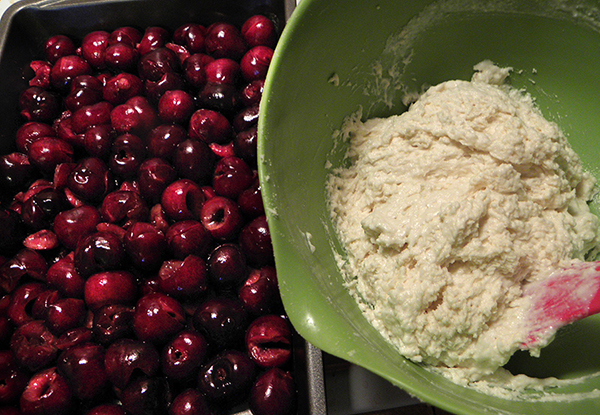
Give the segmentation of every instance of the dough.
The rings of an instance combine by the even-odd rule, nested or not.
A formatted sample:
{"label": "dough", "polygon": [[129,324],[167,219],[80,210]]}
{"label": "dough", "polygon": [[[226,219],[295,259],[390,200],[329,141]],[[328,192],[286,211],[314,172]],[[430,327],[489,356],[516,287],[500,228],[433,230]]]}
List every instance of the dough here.
{"label": "dough", "polygon": [[485,61],[476,66],[472,81],[452,80],[430,88],[404,113],[387,118],[355,122],[345,127],[350,140],[347,156],[349,167],[336,170],[330,177],[327,190],[332,217],[347,257],[339,262],[348,287],[367,319],[408,359],[437,367],[466,369],[470,379],[478,379],[500,368],[523,343],[526,333],[522,317],[529,305],[522,295],[524,285],[547,277],[552,270],[583,259],[599,242],[598,218],[590,212],[587,203],[592,196],[595,181],[582,167],[580,160],[557,125],[543,117],[530,96],[503,83],[510,70]]}

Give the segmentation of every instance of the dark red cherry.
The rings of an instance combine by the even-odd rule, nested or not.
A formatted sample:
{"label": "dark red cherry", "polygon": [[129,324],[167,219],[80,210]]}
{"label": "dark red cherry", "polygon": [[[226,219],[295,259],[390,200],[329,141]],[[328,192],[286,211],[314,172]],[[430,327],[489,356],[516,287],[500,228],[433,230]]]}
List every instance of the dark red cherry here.
{"label": "dark red cherry", "polygon": [[173,298],[161,293],[152,293],[144,296],[137,301],[133,327],[137,337],[141,340],[156,343],[164,343],[175,334],[183,329],[185,322],[185,312],[181,304]]}
{"label": "dark red cherry", "polygon": [[201,53],[196,53],[191,55],[183,63],[183,76],[189,85],[196,89],[202,88],[206,83],[206,71],[205,69],[206,65],[214,59],[208,55]]}
{"label": "dark red cherry", "polygon": [[124,244],[128,257],[133,265],[142,270],[147,271],[155,270],[159,268],[165,256],[167,245],[167,241],[163,232],[150,223],[144,222],[136,222],[127,229],[124,240]]}
{"label": "dark red cherry", "polygon": [[165,47],[159,47],[141,56],[138,66],[139,73],[142,79],[147,79],[151,81],[158,81],[165,73],[178,72],[180,69],[180,62],[175,52]]}
{"label": "dark red cherry", "polygon": [[231,404],[243,400],[248,394],[253,383],[255,375],[255,365],[245,353],[235,350],[227,350],[218,354],[205,364],[200,372],[198,386],[200,391],[211,401]]}
{"label": "dark red cherry", "polygon": [[250,263],[258,267],[266,265],[273,264],[274,260],[273,255],[273,250],[269,228],[265,216],[261,215],[245,225],[240,234],[239,238],[239,242]]}
{"label": "dark red cherry", "polygon": [[184,79],[179,73],[173,72],[165,72],[158,80],[154,81],[147,78],[144,83],[145,94],[148,99],[153,105],[157,105],[164,94],[169,91],[174,90],[182,90],[185,86]]}
{"label": "dark red cherry", "polygon": [[252,315],[257,316],[277,311],[281,311],[282,307],[279,292],[276,271],[273,266],[265,266],[258,269],[253,269],[249,272],[248,277],[239,290],[238,295],[245,307]]}
{"label": "dark red cherry", "polygon": [[162,158],[170,161],[178,145],[182,142],[187,139],[187,134],[186,129],[179,125],[175,124],[162,124],[151,130],[147,138],[148,153],[150,157]]}
{"label": "dark red cherry", "polygon": [[145,159],[147,153],[147,149],[145,144],[139,136],[129,133],[124,133],[116,138],[113,142],[109,158],[108,165],[112,173],[119,177],[128,179],[136,176],[139,168]]}
{"label": "dark red cherry", "polygon": [[84,106],[72,113],[71,123],[73,131],[77,134],[82,134],[91,127],[104,124],[109,124],[111,121],[110,117],[113,106],[109,102],[101,101],[94,104]]}
{"label": "dark red cherry", "polygon": [[120,304],[113,304],[103,306],[96,310],[93,314],[92,328],[94,339],[102,344],[111,344],[120,338],[130,337],[133,333],[132,322],[133,324],[134,307]]}
{"label": "dark red cherry", "polygon": [[91,74],[83,74],[77,76],[73,78],[71,85],[71,91],[84,88],[87,89],[91,89],[95,91],[102,92],[103,84],[98,77]]}
{"label": "dark red cherry", "polygon": [[74,346],[79,344],[91,342],[93,339],[92,331],[85,327],[77,327],[66,332],[59,336],[57,340],[56,345],[59,350],[66,350]]}
{"label": "dark red cherry", "polygon": [[59,357],[57,366],[59,371],[65,378],[69,386],[75,397],[84,401],[90,401],[102,395],[108,385],[108,381],[104,363],[105,351],[102,346],[94,343],[83,343],[74,346],[62,352]]}
{"label": "dark red cherry", "polygon": [[64,102],[66,107],[68,111],[74,112],[81,108],[85,106],[92,105],[98,103],[102,98],[102,92],[91,88],[87,88],[83,87],[72,90],[65,98]]}
{"label": "dark red cherry", "polygon": [[120,270],[116,271],[107,271],[98,273],[93,275],[86,281],[84,289],[84,297],[87,307],[93,311],[107,305],[117,304],[134,305],[137,297],[137,285],[134,275],[127,271]]}
{"label": "dark red cherry", "polygon": [[257,155],[258,129],[255,125],[247,129],[236,134],[233,140],[233,150],[235,155],[245,161],[250,167],[256,168]]}
{"label": "dark red cherry", "polygon": [[18,402],[19,399],[28,382],[29,376],[26,371],[19,367],[10,350],[0,350],[0,406],[7,406]]}
{"label": "dark red cherry", "polygon": [[74,259],[74,253],[72,253],[58,260],[49,267],[46,276],[46,280],[49,285],[59,291],[62,296],[70,297],[83,298],[84,287],[85,281],[77,271],[75,268]]}
{"label": "dark red cherry", "polygon": [[131,72],[135,70],[140,57],[139,52],[134,45],[132,45],[122,42],[117,42],[107,47],[105,53],[105,63],[107,68],[115,72]]}
{"label": "dark red cherry", "polygon": [[73,161],[74,150],[72,146],[65,141],[51,137],[44,137],[32,143],[29,147],[28,156],[31,163],[41,171],[49,175],[53,173],[57,165],[64,163],[69,163]]}
{"label": "dark red cherry", "polygon": [[75,298],[61,298],[50,305],[46,318],[45,317],[46,324],[51,331],[58,336],[70,330],[83,326],[87,313],[83,300]]}
{"label": "dark red cherry", "polygon": [[161,158],[147,158],[139,167],[137,178],[141,195],[151,204],[158,203],[163,193],[168,186],[175,181],[177,177],[177,173],[173,166],[167,161]]}
{"label": "dark red cherry", "polygon": [[147,98],[139,95],[129,99],[124,103],[116,106],[111,113],[110,117],[113,128],[119,133],[129,133],[139,135],[144,135],[158,124],[159,119],[156,111]]}
{"label": "dark red cherry", "polygon": [[106,195],[100,207],[100,213],[104,221],[122,225],[137,221],[143,221],[149,219],[149,209],[146,203],[138,192],[126,190],[116,190]]}
{"label": "dark red cherry", "polygon": [[230,115],[236,112],[239,108],[240,101],[238,89],[232,85],[226,84],[206,83],[198,94],[198,101],[201,107],[223,113],[223,114]]}
{"label": "dark red cherry", "polygon": [[[57,290],[51,289],[46,289],[37,295],[33,304],[30,308],[31,315],[33,316],[33,319],[42,320],[46,320],[48,316],[49,312],[53,305],[62,299],[60,295]],[[13,295],[19,290],[17,289]],[[45,326],[48,326],[47,321]]]}
{"label": "dark red cherry", "polygon": [[195,105],[193,97],[187,92],[183,90],[167,90],[161,97],[158,103],[158,110],[159,116],[164,122],[173,123],[178,123],[182,124],[187,122],[194,111]]}
{"label": "dark red cherry", "polygon": [[246,130],[256,126],[258,122],[259,114],[259,104],[254,105],[246,108],[241,111],[235,116],[233,120],[232,125],[236,133]]}
{"label": "dark red cherry", "polygon": [[20,285],[11,293],[7,310],[6,315],[15,326],[20,326],[30,321],[34,320],[33,307],[38,297],[46,290],[46,286],[40,282],[29,282]]}
{"label": "dark red cherry", "polygon": [[53,64],[61,57],[69,55],[74,55],[76,52],[76,47],[73,41],[70,37],[63,35],[56,35],[49,37],[44,46],[46,59]]}
{"label": "dark red cherry", "polygon": [[250,325],[246,333],[246,348],[252,360],[259,366],[265,368],[285,366],[290,360],[292,355],[292,328],[288,320],[278,315],[269,314],[258,317]]}
{"label": "dark red cherry", "polygon": [[27,153],[30,144],[40,138],[45,137],[54,137],[56,134],[52,126],[46,123],[35,121],[25,122],[17,131],[16,136],[16,143],[18,151],[23,153]]}
{"label": "dark red cherry", "polygon": [[250,82],[242,88],[240,95],[240,100],[243,105],[247,107],[260,103],[264,87],[264,79],[258,79]]}
{"label": "dark red cherry", "polygon": [[201,140],[207,143],[211,143],[215,142],[220,144],[225,143],[231,140],[233,131],[229,120],[222,114],[216,111],[205,109],[200,109],[192,114],[189,124],[188,135],[193,139]]}
{"label": "dark red cherry", "polygon": [[201,257],[194,255],[190,255],[182,260],[173,259],[164,261],[158,273],[158,286],[161,291],[171,296],[183,300],[191,300],[199,298],[208,288],[208,273],[205,261]]}
{"label": "dark red cherry", "polygon": [[277,35],[276,28],[272,20],[262,15],[254,15],[247,19],[241,27],[241,32],[244,39],[249,47],[262,46],[274,47],[277,41]]}
{"label": "dark red cherry", "polygon": [[186,178],[194,181],[198,183],[209,183],[212,176],[216,157],[206,142],[200,140],[188,139],[179,143],[173,154],[173,165],[177,172],[182,178]]}
{"label": "dark red cherry", "polygon": [[217,162],[214,171],[212,184],[216,193],[222,196],[235,199],[240,195],[242,191],[248,188],[254,182],[254,175],[248,164],[238,157],[225,157]]}
{"label": "dark red cherry", "polygon": [[29,381],[20,398],[20,409],[22,415],[46,415],[50,414],[57,415],[68,415],[73,407],[72,394],[66,380],[58,371],[55,367],[50,367],[34,374]]}
{"label": "dark red cherry", "polygon": [[63,245],[69,249],[74,250],[80,238],[85,237],[95,231],[97,225],[100,221],[100,214],[95,207],[88,205],[83,206],[64,211],[58,214],[55,219],[53,229],[59,240]]}
{"label": "dark red cherry", "polygon": [[189,388],[184,390],[178,395],[174,399],[169,411],[169,415],[195,415],[200,414],[211,415],[215,415],[218,413],[210,407],[204,395],[194,388]]}
{"label": "dark red cherry", "polygon": [[228,58],[220,58],[208,63],[205,67],[206,77],[208,83],[223,84],[236,85],[241,77],[241,70],[240,65],[238,62]]}
{"label": "dark red cherry", "polygon": [[188,179],[181,179],[172,183],[166,188],[161,197],[161,204],[167,216],[174,220],[181,220],[194,219],[200,217],[200,211],[205,200],[205,197],[199,185]]}
{"label": "dark red cherry", "polygon": [[248,47],[238,28],[231,24],[222,22],[213,24],[208,27],[205,39],[205,48],[207,53],[217,58],[228,58],[239,61],[246,51]]}
{"label": "dark red cherry", "polygon": [[127,44],[131,46],[136,46],[140,42],[142,38],[142,34],[137,28],[130,26],[124,26],[118,28],[111,32],[108,41],[108,45],[113,45],[117,43],[123,43]]}
{"label": "dark red cherry", "polygon": [[74,263],[79,274],[85,278],[87,278],[94,274],[104,271],[117,270],[122,268],[125,261],[126,255],[121,238],[117,235],[111,232],[95,232],[79,241],[75,250]]}
{"label": "dark red cherry", "polygon": [[245,280],[248,272],[246,261],[243,253],[238,245],[233,243],[227,243],[217,246],[211,253],[208,260],[208,266],[211,283],[217,288],[223,290],[228,290],[236,288],[242,284]]}
{"label": "dark red cherry", "polygon": [[111,189],[113,185],[112,176],[105,162],[98,158],[94,157],[91,157],[81,160],[69,176],[67,180],[67,187],[80,199],[87,202],[96,203],[101,201]]}
{"label": "dark red cherry", "polygon": [[105,53],[108,46],[109,33],[105,31],[96,31],[88,33],[83,39],[81,46],[81,56],[92,66],[97,69],[101,69],[105,67]]}
{"label": "dark red cherry", "polygon": [[159,354],[155,347],[150,343],[139,340],[128,338],[118,339],[106,349],[105,358],[105,368],[108,378],[113,385],[120,389],[124,388],[131,380],[135,375],[137,371],[147,376],[154,376],[158,371],[160,367]]}
{"label": "dark red cherry", "polygon": [[112,144],[115,137],[114,132],[109,124],[103,124],[88,128],[84,133],[83,146],[86,152],[91,156],[100,158],[105,160],[109,155],[111,150]]}
{"label": "dark red cherry", "polygon": [[260,79],[265,79],[273,56],[273,49],[266,46],[255,46],[248,51],[242,58],[240,62],[240,67],[243,78],[247,81],[259,80]]}
{"label": "dark red cherry", "polygon": [[20,282],[25,282],[31,280],[35,280],[44,282],[48,266],[47,262],[43,255],[36,251],[28,248],[23,248],[17,252],[14,256],[3,262],[0,266],[0,288],[9,293],[13,291]]}
{"label": "dark red cherry", "polygon": [[233,297],[220,296],[207,299],[197,307],[193,316],[193,322],[195,329],[205,335],[213,350],[221,350],[227,348],[238,346],[243,339],[248,322],[248,315],[240,300]]}
{"label": "dark red cherry", "polygon": [[26,121],[52,122],[57,117],[60,111],[60,105],[59,98],[53,93],[45,89],[36,86],[32,86],[23,91],[20,96],[19,101],[20,113]]}
{"label": "dark red cherry", "polygon": [[167,30],[161,27],[156,26],[152,26],[145,29],[145,31],[137,47],[139,52],[141,56],[143,56],[155,49],[162,47],[166,44],[169,38],[169,34]]}
{"label": "dark red cherry", "polygon": [[200,367],[204,361],[208,351],[208,345],[206,339],[199,333],[193,330],[185,330],[179,333],[164,346],[161,355],[161,365],[163,373],[170,379],[178,381],[191,380],[197,373]]}
{"label": "dark red cherry", "polygon": [[29,68],[33,71],[34,75],[29,80],[28,84],[31,86],[36,86],[47,89],[51,87],[50,75],[52,66],[49,62],[45,61],[38,60],[34,60],[30,62]]}
{"label": "dark red cherry", "polygon": [[257,178],[252,185],[240,193],[237,199],[238,204],[242,212],[247,218],[252,218],[266,214],[265,213],[262,197],[260,182]]}
{"label": "dark red cherry", "polygon": [[185,47],[191,53],[198,53],[204,51],[204,38],[206,34],[206,28],[200,24],[192,23],[188,23],[178,27],[173,34],[173,39],[176,43]]}
{"label": "dark red cherry", "polygon": [[137,76],[130,73],[122,72],[109,79],[103,88],[102,93],[103,98],[114,106],[125,103],[129,99],[142,94],[144,86],[142,80]]}
{"label": "dark red cherry", "polygon": [[253,414],[258,415],[291,415],[295,413],[296,409],[296,386],[293,377],[290,373],[279,368],[272,368],[258,376],[250,392],[249,403],[250,408]]}
{"label": "dark red cherry", "polygon": [[234,239],[238,234],[244,223],[243,217],[239,208],[236,202],[226,197],[216,196],[207,200],[202,206],[200,214],[200,219],[205,228],[209,231],[212,237],[217,240],[226,241]]}
{"label": "dark red cherry", "polygon": [[19,365],[32,371],[36,371],[48,366],[53,362],[58,354],[57,339],[50,331],[41,320],[34,320],[26,323],[16,329],[11,338],[10,344],[10,348],[16,360]]}
{"label": "dark red cherry", "polygon": [[57,59],[52,68],[50,75],[50,79],[53,86],[58,89],[65,91],[70,88],[72,80],[77,76],[91,74],[92,69],[89,63],[83,58],[77,55],[66,55],[68,56],[63,56]]}
{"label": "dark red cherry", "polygon": [[55,121],[53,124],[54,128],[56,131],[56,137],[75,147],[81,146],[83,141],[83,134],[77,133],[73,130],[73,112],[66,110],[61,113],[61,115]]}
{"label": "dark red cherry", "polygon": [[172,255],[178,259],[183,259],[190,255],[196,255],[201,257],[205,257],[209,253],[213,243],[213,238],[203,225],[198,220],[186,220],[178,221],[169,226],[166,232],[166,237],[169,249]]}
{"label": "dark red cherry", "polygon": [[49,228],[53,222],[56,215],[68,207],[65,195],[53,189],[46,189],[35,194],[24,202],[21,211],[21,217],[24,223],[32,229],[37,230],[44,228]]}

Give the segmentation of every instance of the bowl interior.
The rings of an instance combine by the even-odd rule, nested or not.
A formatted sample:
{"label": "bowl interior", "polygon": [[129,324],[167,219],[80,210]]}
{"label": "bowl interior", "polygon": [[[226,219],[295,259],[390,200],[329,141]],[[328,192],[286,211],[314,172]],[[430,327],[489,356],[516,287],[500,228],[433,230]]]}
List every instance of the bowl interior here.
{"label": "bowl interior", "polygon": [[[402,358],[364,319],[346,290],[336,264],[336,255],[344,255],[327,212],[325,186],[330,169],[343,163],[344,141],[335,137],[345,118],[361,110],[362,119],[404,112],[403,96],[449,79],[470,79],[474,65],[485,59],[514,69],[509,81],[533,95],[545,116],[559,124],[591,173],[600,179],[600,102],[598,68],[600,64],[600,19],[593,3],[570,2],[536,1],[426,1],[331,2],[319,0],[303,0],[286,26],[269,73],[259,121],[259,173],[274,246],[279,279],[286,311],[302,336],[325,351],[370,369],[420,398],[452,412],[477,415],[485,411],[506,414],[564,414],[599,413],[600,357],[594,348],[600,339],[600,318],[592,317],[564,329],[538,359],[518,354],[506,366],[513,372],[539,377],[551,376],[578,380],[552,391],[554,396],[532,393],[526,400],[511,400],[487,395],[457,385]],[[597,213],[599,204],[596,199],[591,206]]]}

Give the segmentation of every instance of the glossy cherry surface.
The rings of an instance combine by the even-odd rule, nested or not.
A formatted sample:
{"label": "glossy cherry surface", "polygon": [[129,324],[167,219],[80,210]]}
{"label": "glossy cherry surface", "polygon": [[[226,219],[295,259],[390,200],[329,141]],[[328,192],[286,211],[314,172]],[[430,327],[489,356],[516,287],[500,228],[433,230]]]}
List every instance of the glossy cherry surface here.
{"label": "glossy cherry surface", "polygon": [[185,322],[185,311],[180,303],[173,298],[165,294],[157,292],[145,295],[137,302],[134,316],[133,327],[136,335],[140,340],[153,342],[158,344],[166,342],[170,337],[184,328]]}
{"label": "glossy cherry surface", "polygon": [[[90,32],[74,39],[57,33],[41,44],[40,56],[24,65],[24,86],[15,103],[20,118],[10,152],[0,155],[0,228],[4,232],[0,242],[0,350],[0,413],[73,415],[220,414],[238,411],[234,406],[248,398],[257,376],[289,352],[278,324],[261,323],[260,316],[282,314],[269,243],[257,173],[256,152],[257,123],[265,73],[277,35],[275,25],[266,16],[254,16],[238,25],[206,20],[206,25],[188,21],[174,27],[128,25]],[[283,406],[287,390],[286,382],[268,381],[280,389],[274,395]],[[254,386],[265,401],[268,388]],[[265,410],[257,398],[256,411]]]}
{"label": "glossy cherry surface", "polygon": [[62,352],[58,360],[58,370],[65,378],[72,392],[78,399],[85,400],[92,400],[104,393],[105,389],[108,385],[104,362],[105,354],[104,346],[89,342],[76,345]]}
{"label": "glossy cherry surface", "polygon": [[114,386],[120,389],[124,388],[130,381],[137,371],[147,376],[153,376],[159,371],[159,354],[156,348],[152,344],[134,339],[124,338],[116,341],[109,346],[106,350],[104,363],[107,376]]}
{"label": "glossy cherry surface", "polygon": [[196,329],[205,335],[212,347],[218,349],[224,349],[238,346],[243,339],[248,322],[248,315],[240,300],[234,297],[222,296],[218,296],[204,301],[197,307],[193,316],[193,324]]}
{"label": "glossy cherry surface", "polygon": [[170,379],[181,381],[186,381],[195,380],[193,378],[201,366],[204,362],[208,352],[208,344],[205,338],[199,333],[193,330],[184,330],[179,333],[168,342],[164,347],[161,353],[161,364],[162,372]]}
{"label": "glossy cherry surface", "polygon": [[251,390],[249,400],[249,405],[254,415],[291,415],[295,413],[296,407],[296,386],[293,377],[289,372],[276,368],[272,368],[261,374],[257,379]]}
{"label": "glossy cherry surface", "polygon": [[235,350],[226,350],[216,356],[206,363],[200,372],[198,384],[199,389],[211,401],[223,402],[227,400],[238,402],[243,399],[248,394],[255,376],[255,367],[253,363],[245,353]]}

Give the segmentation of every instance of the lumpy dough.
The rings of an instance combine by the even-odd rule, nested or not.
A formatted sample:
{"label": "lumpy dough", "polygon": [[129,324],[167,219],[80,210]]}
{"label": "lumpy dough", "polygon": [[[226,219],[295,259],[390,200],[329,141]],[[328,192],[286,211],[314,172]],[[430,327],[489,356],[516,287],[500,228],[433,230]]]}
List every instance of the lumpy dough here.
{"label": "lumpy dough", "polygon": [[510,70],[485,61],[476,66],[472,81],[452,80],[430,88],[402,114],[387,118],[352,122],[344,128],[349,140],[348,167],[335,170],[328,183],[330,210],[346,255],[339,263],[348,287],[368,320],[409,359],[437,367],[466,369],[472,380],[493,373],[520,347],[526,336],[523,319],[529,305],[522,295],[524,284],[545,278],[554,269],[580,260],[598,244],[598,219],[587,206],[594,187],[594,180],[582,167],[580,160],[557,125],[545,119],[528,94],[503,84]]}

